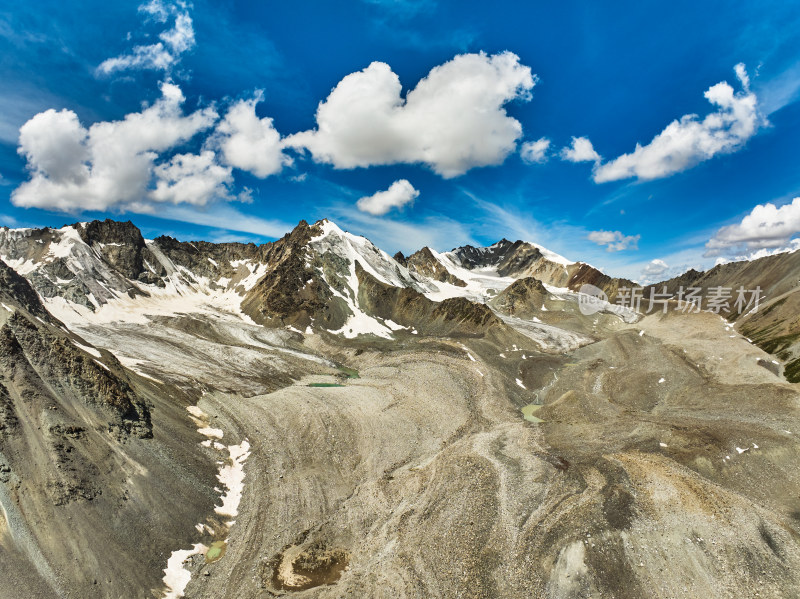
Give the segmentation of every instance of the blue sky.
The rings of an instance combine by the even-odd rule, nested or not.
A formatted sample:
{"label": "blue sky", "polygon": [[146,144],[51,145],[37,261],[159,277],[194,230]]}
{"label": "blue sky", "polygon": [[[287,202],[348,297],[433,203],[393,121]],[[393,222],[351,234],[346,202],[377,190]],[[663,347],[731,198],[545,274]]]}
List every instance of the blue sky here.
{"label": "blue sky", "polygon": [[441,251],[466,243],[490,244],[503,237],[528,239],[611,272],[643,281],[732,258],[796,247],[800,224],[800,178],[797,143],[800,134],[800,13],[793,2],[574,2],[498,3],[421,0],[357,0],[350,2],[177,2],[173,0],[52,2],[47,0],[0,8],[0,226],[51,226],[102,217],[132,219],[148,237],[163,233],[183,239],[267,241],[281,235],[300,221],[328,217],[390,251],[412,251],[426,244]]}

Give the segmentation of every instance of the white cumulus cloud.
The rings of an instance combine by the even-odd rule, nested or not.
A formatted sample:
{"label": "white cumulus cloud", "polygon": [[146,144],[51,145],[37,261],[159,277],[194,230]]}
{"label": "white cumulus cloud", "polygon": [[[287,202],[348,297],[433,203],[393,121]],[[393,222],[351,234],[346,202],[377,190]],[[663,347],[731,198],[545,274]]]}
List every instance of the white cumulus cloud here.
{"label": "white cumulus cloud", "polygon": [[203,206],[216,199],[229,199],[229,186],[233,183],[232,169],[217,164],[214,151],[204,151],[200,154],[177,154],[166,163],[156,166],[154,170],[156,185],[149,197],[156,202],[182,203]]}
{"label": "white cumulus cloud", "polygon": [[407,204],[409,204],[419,197],[419,191],[405,179],[400,179],[391,184],[387,190],[383,191],[379,191],[369,196],[363,197],[356,202],[356,207],[363,212],[379,216],[388,212],[393,208],[401,208]]}
{"label": "white cumulus cloud", "polygon": [[317,128],[292,135],[285,140],[288,146],[308,149],[316,161],[343,169],[401,163],[424,163],[445,178],[458,176],[475,167],[501,164],[515,149],[522,132],[521,124],[506,113],[505,105],[515,99],[528,100],[536,79],[529,67],[521,65],[517,56],[508,51],[497,55],[464,54],[434,68],[403,99],[401,81],[386,63],[374,62],[364,69],[343,78],[319,106],[316,115]]}
{"label": "white cumulus cloud", "polygon": [[656,278],[664,276],[670,268],[664,260],[658,259],[654,259],[643,268],[642,274],[645,278],[646,282],[653,282]]}
{"label": "white cumulus cloud", "polygon": [[520,148],[520,155],[523,161],[530,164],[537,163],[545,163],[548,159],[547,152],[552,142],[546,137],[543,137],[535,141],[523,143]]}
{"label": "white cumulus cloud", "polygon": [[601,246],[606,246],[607,251],[611,252],[632,249],[638,249],[638,242],[641,238],[640,234],[627,236],[619,231],[610,231],[600,230],[589,232],[587,238],[591,241]]}
{"label": "white cumulus cloud", "polygon": [[212,126],[219,117],[213,108],[205,108],[186,115],[181,108],[185,98],[177,85],[165,83],[161,86],[162,96],[150,106],[137,113],[128,114],[122,120],[96,123],[87,129],[80,123],[76,114],[68,110],[56,111],[51,109],[36,115],[21,127],[18,153],[26,159],[31,178],[13,191],[11,199],[16,206],[42,208],[70,212],[139,206],[150,197],[150,187],[154,166],[160,154],[192,138],[195,134]]}
{"label": "white cumulus cloud", "polygon": [[594,175],[595,182],[599,183],[635,177],[640,180],[649,180],[665,177],[687,169],[716,155],[734,152],[742,147],[749,138],[753,136],[764,121],[757,110],[757,97],[749,88],[749,78],[743,63],[735,66],[736,75],[742,86],[742,91],[737,92],[726,82],[717,83],[707,90],[703,96],[718,109],[700,120],[697,114],[688,114],[672,122],[648,144],[644,146],[638,144],[632,153],[622,155],[596,168]]}
{"label": "white cumulus cloud", "polygon": [[173,26],[159,34],[159,41],[152,44],[137,45],[128,53],[105,60],[96,68],[99,74],[107,75],[117,71],[133,69],[161,70],[166,71],[172,68],[180,59],[182,54],[193,48],[195,44],[195,36],[192,19],[184,2],[166,3],[156,0],[144,4],[139,7],[140,11],[150,14],[155,21],[166,22],[170,16],[174,16]]}
{"label": "white cumulus cloud", "polygon": [[714,236],[706,245],[706,256],[711,256],[745,250],[752,251],[780,249],[791,245],[792,238],[800,232],[800,197],[794,198],[791,203],[778,207],[772,203],[758,205],[738,223],[720,228]]}
{"label": "white cumulus cloud", "polygon": [[291,159],[283,152],[280,135],[274,127],[272,118],[257,118],[255,107],[261,99],[261,94],[252,99],[238,101],[230,107],[224,119],[218,124],[215,134],[210,141],[210,146],[219,148],[223,162],[227,165],[249,172],[260,178],[264,178],[279,172],[287,165],[291,163]]}
{"label": "white cumulus cloud", "polygon": [[401,208],[406,205],[413,202],[420,194],[407,179],[396,180],[387,190],[377,192],[373,195],[360,198],[357,202],[357,208],[362,211],[374,215],[382,215],[387,213],[393,208]]}
{"label": "white cumulus cloud", "polygon": [[571,145],[562,149],[560,154],[562,159],[571,162],[593,162],[597,163],[601,160],[601,156],[596,152],[590,140],[585,137],[572,137]]}

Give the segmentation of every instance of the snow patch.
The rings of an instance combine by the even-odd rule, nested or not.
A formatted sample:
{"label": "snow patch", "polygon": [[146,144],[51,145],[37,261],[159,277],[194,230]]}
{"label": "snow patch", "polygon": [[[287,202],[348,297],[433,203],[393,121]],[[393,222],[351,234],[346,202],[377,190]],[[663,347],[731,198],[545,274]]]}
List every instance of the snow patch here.
{"label": "snow patch", "polygon": [[82,344],[77,341],[73,340],[73,344],[75,345],[87,353],[91,355],[96,358],[101,358],[101,353],[96,348],[90,347]]}
{"label": "snow patch", "polygon": [[467,347],[462,344],[461,345],[462,349],[464,350],[468,357],[471,361],[475,362],[476,360],[469,351]]}
{"label": "snow patch", "polygon": [[221,429],[209,427],[198,428],[198,433],[199,433],[210,438],[223,439],[224,433]]}
{"label": "snow patch", "polygon": [[184,563],[192,556],[197,554],[204,553],[208,548],[204,545],[200,543],[194,545],[191,549],[183,550],[173,551],[167,563],[167,567],[163,570],[164,574],[163,581],[168,589],[162,599],[181,599],[184,595],[185,589],[191,579],[192,573],[184,568]]}
{"label": "snow patch", "polygon": [[227,492],[222,496],[222,505],[215,508],[217,514],[234,518],[238,515],[238,510],[244,487],[244,465],[250,454],[250,446],[248,440],[244,440],[238,445],[232,445],[228,446],[230,462],[221,469],[217,477],[220,482],[227,488]]}

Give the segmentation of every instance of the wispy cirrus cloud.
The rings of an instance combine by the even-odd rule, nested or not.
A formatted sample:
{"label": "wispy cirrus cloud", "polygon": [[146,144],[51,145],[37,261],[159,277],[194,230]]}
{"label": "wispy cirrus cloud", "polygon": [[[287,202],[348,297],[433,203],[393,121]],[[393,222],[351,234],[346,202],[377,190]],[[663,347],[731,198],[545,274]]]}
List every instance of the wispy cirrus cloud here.
{"label": "wispy cirrus cloud", "polygon": [[195,46],[195,35],[192,18],[189,13],[189,7],[184,1],[166,2],[162,0],[151,0],[139,7],[140,11],[156,22],[165,23],[172,20],[172,27],[159,33],[159,41],[155,43],[136,45],[128,52],[104,61],[96,68],[99,75],[108,75],[116,72],[136,69],[169,71],[178,63],[182,55]]}

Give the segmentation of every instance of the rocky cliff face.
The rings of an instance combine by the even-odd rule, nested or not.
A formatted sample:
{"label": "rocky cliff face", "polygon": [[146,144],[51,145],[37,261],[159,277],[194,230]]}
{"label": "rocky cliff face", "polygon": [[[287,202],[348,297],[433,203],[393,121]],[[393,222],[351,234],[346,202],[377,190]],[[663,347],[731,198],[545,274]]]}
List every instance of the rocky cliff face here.
{"label": "rocky cliff face", "polygon": [[436,281],[448,283],[460,287],[466,287],[466,283],[447,270],[440,261],[436,259],[428,247],[425,247],[405,259],[404,263],[410,271],[426,278]]}
{"label": "rocky cliff face", "polygon": [[361,307],[366,313],[383,320],[388,320],[413,330],[421,334],[430,334],[444,336],[484,336],[491,328],[504,326],[497,316],[485,305],[475,303],[461,297],[447,299],[440,302],[432,301],[419,292],[409,288],[402,288],[382,283],[369,273],[357,261],[356,270],[358,281],[358,300]]}
{"label": "rocky cliff face", "polygon": [[[157,390],[142,386],[142,379],[124,368],[112,353],[95,348],[51,316],[29,282],[0,260],[0,518],[0,548],[4,589],[0,596],[51,597],[84,596],[141,596],[148,589],[159,587],[162,566],[158,556],[140,555],[144,543],[155,542],[155,553],[171,550],[175,538],[186,538],[199,509],[211,510],[214,478],[191,464],[194,429],[172,415],[175,390],[163,385]],[[122,252],[105,257],[133,275],[135,264]],[[206,478],[208,495],[197,498],[187,489]],[[153,410],[159,406],[158,425],[153,424]],[[91,243],[112,243],[94,238],[89,237]]]}
{"label": "rocky cliff face", "polygon": [[48,318],[49,316],[41,301],[39,296],[26,279],[18,274],[4,262],[0,259],[0,299],[8,305],[12,306],[16,306],[39,318]]}
{"label": "rocky cliff face", "polygon": [[294,325],[305,328],[317,319],[335,326],[341,319],[330,312],[328,303],[332,295],[330,289],[321,283],[313,267],[307,247],[311,237],[320,232],[318,227],[312,227],[302,220],[295,229],[270,247],[264,258],[269,267],[268,271],[245,296],[242,302],[242,310],[257,322],[269,325]]}
{"label": "rocky cliff face", "polygon": [[23,390],[34,389],[46,390],[53,401],[58,402],[64,398],[77,399],[94,410],[99,421],[107,421],[105,427],[120,434],[132,434],[142,437],[151,437],[150,411],[146,403],[137,397],[126,381],[123,368],[112,355],[102,357],[100,352],[84,343],[82,344],[48,313],[28,282],[17,275],[0,260],[0,281],[6,284],[0,289],[1,312],[0,341],[0,367],[7,380],[22,386]]}
{"label": "rocky cliff face", "polygon": [[147,249],[140,231],[130,221],[120,222],[106,220],[72,225],[84,242],[95,250],[104,261],[125,277],[132,280],[140,280],[140,276],[144,282],[154,282],[157,277],[155,273],[145,268],[145,261],[148,257],[151,264],[157,262]]}

